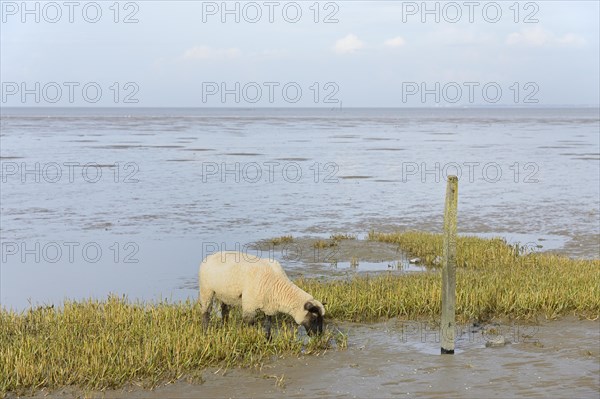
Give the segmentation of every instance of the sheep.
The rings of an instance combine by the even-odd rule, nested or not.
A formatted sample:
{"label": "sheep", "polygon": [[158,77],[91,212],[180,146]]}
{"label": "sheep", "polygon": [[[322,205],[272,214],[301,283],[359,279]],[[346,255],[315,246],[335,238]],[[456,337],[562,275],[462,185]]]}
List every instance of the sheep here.
{"label": "sheep", "polygon": [[325,310],[323,304],[298,287],[290,280],[278,261],[265,259],[233,251],[223,251],[207,256],[201,264],[199,270],[199,296],[204,327],[208,324],[211,304],[214,297],[221,302],[221,306],[223,322],[227,320],[230,306],[241,305],[244,322],[253,323],[256,312],[260,310],[267,316],[265,323],[266,336],[270,340],[272,316],[279,312],[291,315],[297,324],[304,326],[309,335],[322,333]]}

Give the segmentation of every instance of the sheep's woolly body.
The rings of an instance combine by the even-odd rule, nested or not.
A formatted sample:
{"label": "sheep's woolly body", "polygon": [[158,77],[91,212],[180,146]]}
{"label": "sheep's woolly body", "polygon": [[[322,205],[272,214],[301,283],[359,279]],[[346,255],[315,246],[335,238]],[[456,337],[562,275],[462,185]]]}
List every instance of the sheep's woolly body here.
{"label": "sheep's woolly body", "polygon": [[280,264],[274,260],[264,259],[231,251],[215,253],[209,256],[202,262],[199,272],[200,298],[203,314],[208,310],[213,297],[227,305],[241,305],[244,318],[251,318],[257,310],[261,310],[267,315],[271,316],[278,312],[290,314],[299,325],[308,314],[304,304],[311,302],[318,307],[322,317],[324,313],[323,305],[297,286],[288,278]]}

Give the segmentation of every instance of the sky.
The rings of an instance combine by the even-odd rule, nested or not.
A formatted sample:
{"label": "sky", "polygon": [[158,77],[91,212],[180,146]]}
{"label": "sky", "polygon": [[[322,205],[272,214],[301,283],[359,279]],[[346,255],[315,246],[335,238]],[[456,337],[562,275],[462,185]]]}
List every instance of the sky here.
{"label": "sky", "polygon": [[249,2],[153,1],[41,2],[1,1],[0,64],[2,106],[233,107],[353,107],[576,106],[599,106],[600,86],[599,1],[459,1],[455,2],[355,1],[265,1]]}

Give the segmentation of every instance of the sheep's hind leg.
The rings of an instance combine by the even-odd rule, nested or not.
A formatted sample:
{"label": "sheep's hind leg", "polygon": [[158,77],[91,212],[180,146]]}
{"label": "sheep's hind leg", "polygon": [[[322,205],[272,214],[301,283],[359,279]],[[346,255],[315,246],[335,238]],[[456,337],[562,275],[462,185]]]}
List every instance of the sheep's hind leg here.
{"label": "sheep's hind leg", "polygon": [[203,313],[202,326],[205,330],[208,326],[210,321],[210,311],[204,311]]}
{"label": "sheep's hind leg", "polygon": [[224,303],[221,303],[221,308],[222,320],[223,324],[227,322],[230,310],[230,306]]}
{"label": "sheep's hind leg", "polygon": [[265,322],[264,324],[266,337],[268,341],[271,341],[271,328],[272,324],[273,316],[265,315]]}

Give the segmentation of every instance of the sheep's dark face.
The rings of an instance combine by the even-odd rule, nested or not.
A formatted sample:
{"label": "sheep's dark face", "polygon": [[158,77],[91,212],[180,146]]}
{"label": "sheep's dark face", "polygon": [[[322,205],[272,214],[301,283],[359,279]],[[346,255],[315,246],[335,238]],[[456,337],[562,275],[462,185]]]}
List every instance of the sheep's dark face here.
{"label": "sheep's dark face", "polygon": [[317,334],[321,334],[323,331],[323,324],[324,308],[319,303],[320,307],[314,303],[309,301],[305,303],[304,309],[308,312],[307,313],[302,323],[301,323],[305,328],[309,336]]}

